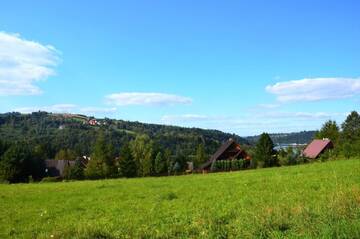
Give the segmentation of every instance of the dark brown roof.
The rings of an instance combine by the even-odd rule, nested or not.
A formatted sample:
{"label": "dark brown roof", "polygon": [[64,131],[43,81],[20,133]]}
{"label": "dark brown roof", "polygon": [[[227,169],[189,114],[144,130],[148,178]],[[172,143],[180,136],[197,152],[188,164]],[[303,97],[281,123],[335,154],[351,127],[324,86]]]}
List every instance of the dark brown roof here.
{"label": "dark brown roof", "polygon": [[333,147],[332,142],[328,139],[322,139],[324,140],[319,139],[315,139],[307,146],[303,152],[303,154],[305,157],[314,159],[316,158],[323,152],[328,148],[332,148]]}
{"label": "dark brown roof", "polygon": [[[211,157],[207,162],[200,166],[200,170],[206,169],[210,167],[210,169],[212,168],[216,160],[226,159],[228,159],[223,157],[225,157],[236,158],[241,155],[242,155],[247,159],[249,158],[244,150],[241,149],[239,144],[234,141],[234,140],[230,138],[230,139],[223,144]],[[232,146],[236,146],[234,147],[232,149]]]}
{"label": "dark brown roof", "polygon": [[200,169],[203,169],[209,167],[224,151],[231,146],[231,144],[235,142],[233,139],[230,139],[224,143],[211,157],[207,162],[200,166]]}

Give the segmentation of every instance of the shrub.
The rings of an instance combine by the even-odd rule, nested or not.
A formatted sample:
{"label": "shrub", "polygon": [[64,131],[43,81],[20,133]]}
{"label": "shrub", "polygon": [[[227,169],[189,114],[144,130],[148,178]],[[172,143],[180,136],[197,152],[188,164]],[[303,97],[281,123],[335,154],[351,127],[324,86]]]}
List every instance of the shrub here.
{"label": "shrub", "polygon": [[79,180],[80,180],[84,178],[84,169],[82,165],[80,160],[76,160],[75,163],[75,164],[76,165],[70,166],[65,167],[64,172],[64,178],[70,180],[74,180],[72,179]]}

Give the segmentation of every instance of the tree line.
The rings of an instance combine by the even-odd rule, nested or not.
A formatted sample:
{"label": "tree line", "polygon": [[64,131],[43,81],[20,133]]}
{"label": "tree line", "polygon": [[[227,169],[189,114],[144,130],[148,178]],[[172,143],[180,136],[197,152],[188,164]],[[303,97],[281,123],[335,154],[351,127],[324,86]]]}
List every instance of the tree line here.
{"label": "tree line", "polygon": [[[82,162],[82,155],[72,148],[61,148],[54,154],[54,160],[73,160],[74,164],[65,168],[64,179],[94,179],[128,177],[138,177],[172,175],[181,174],[187,169],[188,162],[192,162],[195,168],[207,161],[210,154],[206,151],[206,143],[200,142],[196,145],[191,154],[179,144],[174,150],[159,142],[156,137],[151,137],[146,134],[139,134],[118,146],[112,132],[104,128],[99,128],[95,135],[95,140],[90,149],[90,159],[85,168]],[[0,181],[5,181],[13,183],[35,181],[42,180],[46,175],[44,160],[49,158],[48,145],[44,142],[35,145],[28,140],[20,140],[11,142],[0,139]],[[275,150],[274,144],[269,134],[263,132],[255,146],[241,145],[251,157],[250,166],[244,161],[219,162],[216,166],[219,170],[225,171],[249,168],[257,168],[299,164],[309,162],[303,157],[299,148],[291,148]],[[320,160],[324,160],[342,157],[347,158],[360,156],[360,117],[357,111],[352,111],[340,126],[334,121],[330,120],[324,123],[321,129],[316,133],[315,138],[328,138],[334,143],[334,149],[328,151],[321,156]]]}
{"label": "tree line", "polygon": [[[77,155],[74,151],[67,149],[61,149],[55,156],[55,160],[71,160],[75,162],[73,165],[65,167],[64,179],[99,179],[125,177],[139,177],[154,176],[175,175],[184,172],[187,167],[187,162],[192,161],[197,167],[206,161],[207,157],[204,144],[198,144],[196,154],[189,157],[179,147],[174,154],[168,148],[164,148],[157,144],[147,135],[139,135],[134,139],[123,145],[118,154],[105,132],[100,132],[93,147],[90,159],[86,165],[83,164],[83,159]],[[45,169],[46,150],[39,146],[32,147],[25,142],[19,142],[12,144],[6,143],[0,140],[0,180],[15,183],[22,182],[37,181],[47,176]]]}

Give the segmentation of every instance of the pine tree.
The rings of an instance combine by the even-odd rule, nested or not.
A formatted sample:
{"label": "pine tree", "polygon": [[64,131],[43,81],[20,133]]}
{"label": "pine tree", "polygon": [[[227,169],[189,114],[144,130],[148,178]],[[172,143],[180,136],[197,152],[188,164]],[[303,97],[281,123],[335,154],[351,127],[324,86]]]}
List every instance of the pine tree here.
{"label": "pine tree", "polygon": [[255,158],[256,162],[261,162],[263,167],[271,167],[276,166],[278,165],[277,160],[276,153],[274,149],[274,145],[273,142],[270,137],[268,133],[264,133],[260,136],[259,140],[256,145],[255,152]]}
{"label": "pine tree", "polygon": [[335,121],[330,120],[326,122],[325,122],[322,127],[320,131],[316,134],[316,138],[320,139],[324,138],[328,138],[329,139],[336,145],[338,142],[340,134],[338,125],[337,124]]}
{"label": "pine tree", "polygon": [[360,116],[356,111],[352,111],[347,117],[345,121],[343,122],[342,127],[343,132],[343,136],[345,139],[346,140],[350,140],[359,139],[360,137]]}
{"label": "pine tree", "polygon": [[119,163],[120,171],[122,176],[130,178],[131,177],[135,177],[137,172],[136,164],[132,155],[130,148],[128,144],[125,144],[121,149],[120,155],[120,159]]}
{"label": "pine tree", "polygon": [[344,122],[343,121],[342,128],[341,141],[343,154],[347,158],[355,156],[360,156],[360,115],[355,111],[354,111],[349,114]]}
{"label": "pine tree", "polygon": [[91,155],[90,160],[85,171],[86,176],[91,179],[105,178],[116,177],[117,171],[114,154],[114,150],[112,144],[107,144],[103,132],[101,132],[98,137],[94,146],[93,152]]}

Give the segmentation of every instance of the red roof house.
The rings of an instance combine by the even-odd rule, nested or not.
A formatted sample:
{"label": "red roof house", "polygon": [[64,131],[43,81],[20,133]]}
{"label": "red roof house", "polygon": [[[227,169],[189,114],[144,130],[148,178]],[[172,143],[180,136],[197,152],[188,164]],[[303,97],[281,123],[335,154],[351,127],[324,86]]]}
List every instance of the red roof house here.
{"label": "red roof house", "polygon": [[314,159],[318,157],[327,150],[333,148],[333,144],[332,144],[331,140],[327,139],[315,139],[304,149],[303,154],[305,157],[309,158]]}

